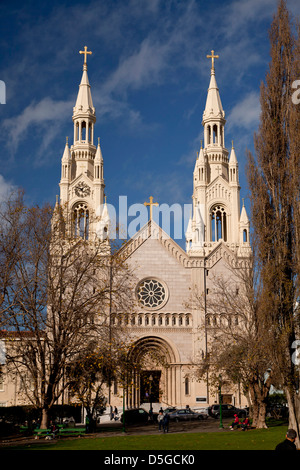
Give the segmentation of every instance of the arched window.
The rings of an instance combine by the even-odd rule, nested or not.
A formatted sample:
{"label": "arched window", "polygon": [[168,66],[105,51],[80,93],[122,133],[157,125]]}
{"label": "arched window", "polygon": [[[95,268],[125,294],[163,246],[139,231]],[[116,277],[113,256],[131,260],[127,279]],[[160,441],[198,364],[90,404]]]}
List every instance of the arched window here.
{"label": "arched window", "polygon": [[211,126],[209,125],[207,129],[208,131],[208,144],[209,144],[213,143],[211,141]]}
{"label": "arched window", "polygon": [[218,143],[218,129],[216,123],[213,127],[213,143],[216,144]]}
{"label": "arched window", "polygon": [[211,241],[215,241],[215,242],[221,239],[223,239],[226,243],[227,239],[227,218],[225,208],[219,205],[212,207],[210,214],[211,226]]}
{"label": "arched window", "polygon": [[74,207],[73,214],[73,233],[75,238],[79,238],[78,237],[82,238],[86,240],[88,239],[89,231],[89,213],[87,205],[84,203],[79,203]]}
{"label": "arched window", "polygon": [[87,140],[87,133],[86,122],[84,121],[82,121],[81,134],[82,134],[81,139],[83,142]]}
{"label": "arched window", "polygon": [[243,232],[243,243],[247,243],[248,241],[248,234],[246,229],[244,229]]}

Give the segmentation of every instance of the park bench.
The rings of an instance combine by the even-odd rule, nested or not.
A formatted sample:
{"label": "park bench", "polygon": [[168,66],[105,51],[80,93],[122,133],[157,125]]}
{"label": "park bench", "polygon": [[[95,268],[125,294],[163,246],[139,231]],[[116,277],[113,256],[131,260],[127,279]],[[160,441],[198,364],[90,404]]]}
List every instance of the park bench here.
{"label": "park bench", "polygon": [[28,431],[28,426],[21,425],[19,428],[19,431],[22,433],[24,433]]}
{"label": "park bench", "polygon": [[43,437],[50,436],[50,438],[52,434],[50,429],[40,429],[38,428],[33,431],[34,436],[35,434],[35,439],[40,439],[38,438]]}
{"label": "park bench", "polygon": [[86,432],[85,428],[75,427],[71,428],[61,428],[58,433],[58,436],[68,436],[77,435],[79,438],[82,434],[83,436]]}
{"label": "park bench", "polygon": [[[58,426],[58,430],[55,435],[56,437],[69,436],[76,436],[80,437],[80,436],[85,434],[85,428],[75,427],[70,428],[70,427],[65,428]],[[43,437],[48,438],[46,437],[53,438],[53,434],[50,429],[35,429],[34,431],[35,439],[38,439]]]}

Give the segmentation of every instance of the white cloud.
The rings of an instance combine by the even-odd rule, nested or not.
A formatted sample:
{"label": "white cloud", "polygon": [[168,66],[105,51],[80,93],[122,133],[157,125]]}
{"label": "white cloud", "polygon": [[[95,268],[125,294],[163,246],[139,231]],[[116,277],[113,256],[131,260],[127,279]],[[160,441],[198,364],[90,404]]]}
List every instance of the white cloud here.
{"label": "white cloud", "polygon": [[223,30],[227,37],[231,37],[236,36],[237,33],[241,32],[245,34],[247,29],[251,34],[252,27],[251,29],[252,22],[262,21],[266,19],[272,19],[272,13],[276,10],[278,1],[274,0],[236,0],[227,4],[225,3],[226,17],[230,19],[230,24],[227,21],[223,22]]}
{"label": "white cloud", "polygon": [[[2,124],[3,132],[9,137],[7,141],[14,151],[18,147],[19,143],[26,135],[30,131],[34,133],[35,126],[44,126],[49,125],[50,122],[64,122],[69,115],[70,111],[72,108],[72,103],[68,101],[55,101],[48,97],[47,97],[36,103],[32,103],[29,105],[17,116],[5,119]],[[49,139],[47,133],[45,133],[45,139]]]}
{"label": "white cloud", "polygon": [[141,44],[137,52],[125,58],[106,83],[105,88],[106,92],[120,92],[128,90],[130,88],[140,88],[159,81],[162,70],[166,67],[169,48],[168,44],[161,44],[152,42],[151,38],[146,38]]}
{"label": "white cloud", "polygon": [[257,126],[259,121],[260,113],[260,109],[259,92],[252,91],[241,101],[236,104],[231,110],[227,119],[227,129],[238,128],[243,128],[247,130],[251,130]]}
{"label": "white cloud", "polygon": [[15,186],[11,183],[5,180],[5,179],[0,173],[0,203],[5,200],[10,193],[15,189]]}

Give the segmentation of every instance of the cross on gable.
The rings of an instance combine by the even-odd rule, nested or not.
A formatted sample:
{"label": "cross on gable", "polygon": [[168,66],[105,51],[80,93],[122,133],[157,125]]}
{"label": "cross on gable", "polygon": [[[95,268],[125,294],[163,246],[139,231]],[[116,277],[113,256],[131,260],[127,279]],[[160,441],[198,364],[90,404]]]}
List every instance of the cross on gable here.
{"label": "cross on gable", "polygon": [[149,206],[150,208],[150,220],[152,220],[152,206],[156,206],[160,205],[156,202],[157,203],[153,203],[153,198],[151,195],[149,198],[150,203],[149,201],[149,203],[145,202],[144,203],[145,206]]}

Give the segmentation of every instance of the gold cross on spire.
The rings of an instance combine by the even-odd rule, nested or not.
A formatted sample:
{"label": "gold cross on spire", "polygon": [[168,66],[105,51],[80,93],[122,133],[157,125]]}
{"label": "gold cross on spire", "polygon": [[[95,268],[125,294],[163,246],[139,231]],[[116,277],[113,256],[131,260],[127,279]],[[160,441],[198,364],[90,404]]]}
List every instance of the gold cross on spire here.
{"label": "gold cross on spire", "polygon": [[219,57],[218,55],[214,55],[214,50],[212,50],[211,53],[211,55],[207,55],[207,58],[211,58],[212,60],[212,70],[214,70],[214,60],[215,58],[219,58]]}
{"label": "gold cross on spire", "polygon": [[145,202],[144,203],[145,206],[150,206],[150,220],[152,220],[152,206],[156,206],[160,205],[157,203],[153,203],[153,198],[151,195],[149,198],[150,202],[149,203]]}
{"label": "gold cross on spire", "polygon": [[84,65],[87,65],[87,57],[88,53],[90,56],[92,53],[91,51],[87,51],[87,46],[84,46],[84,51],[79,51],[80,54],[84,54]]}

